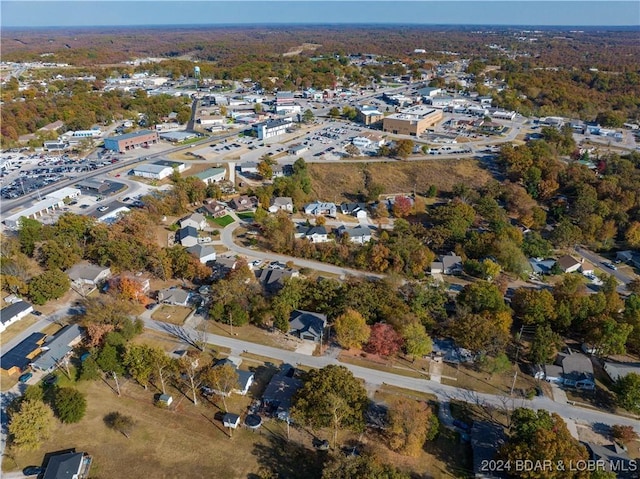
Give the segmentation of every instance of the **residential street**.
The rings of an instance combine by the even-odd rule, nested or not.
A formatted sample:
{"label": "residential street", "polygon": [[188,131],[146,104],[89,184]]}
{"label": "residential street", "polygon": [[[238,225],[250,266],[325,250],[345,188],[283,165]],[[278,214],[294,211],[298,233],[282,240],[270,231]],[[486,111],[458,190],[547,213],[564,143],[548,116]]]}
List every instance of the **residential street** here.
{"label": "residential street", "polygon": [[609,260],[590,251],[586,249],[576,245],[575,249],[576,253],[590,262],[595,266],[599,268],[604,269],[608,274],[612,275],[626,286],[628,284],[635,278],[631,275],[625,273],[619,269],[615,270],[610,269],[602,264],[609,262]]}
{"label": "residential street", "polygon": [[[437,395],[439,401],[449,401],[453,399],[479,404],[492,406],[501,409],[519,407],[526,407],[534,409],[544,409],[557,413],[562,417],[592,424],[599,423],[609,425],[620,424],[632,426],[640,434],[640,421],[599,411],[554,402],[550,397],[536,397],[532,400],[521,398],[511,398],[507,396],[479,393],[423,379],[418,379],[375,370],[340,362],[329,356],[311,356],[218,335],[206,334],[206,343],[230,348],[233,355],[239,355],[245,351],[283,361],[292,365],[302,365],[321,368],[330,364],[340,364],[346,367],[357,377],[372,385],[378,386],[384,384]],[[195,343],[202,333],[191,328],[186,328],[144,318],[145,326],[150,329],[171,334],[188,343]]]}

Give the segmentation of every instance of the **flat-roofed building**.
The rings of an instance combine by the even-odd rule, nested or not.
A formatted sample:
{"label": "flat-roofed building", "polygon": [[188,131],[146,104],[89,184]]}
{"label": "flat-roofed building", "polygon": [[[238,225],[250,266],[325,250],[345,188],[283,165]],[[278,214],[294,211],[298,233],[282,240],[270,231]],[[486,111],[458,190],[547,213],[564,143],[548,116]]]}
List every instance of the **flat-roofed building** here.
{"label": "flat-roofed building", "polygon": [[191,175],[198,178],[207,184],[216,183],[224,181],[226,172],[225,168],[211,168],[195,174]]}
{"label": "flat-roofed building", "polygon": [[104,138],[104,148],[110,150],[118,152],[124,152],[139,147],[151,144],[155,144],[160,140],[157,132],[149,130],[141,130],[141,131],[110,137]]}
{"label": "flat-roofed building", "polygon": [[5,225],[10,229],[19,229],[21,218],[25,217],[28,218],[37,219],[58,209],[64,207],[64,200],[67,198],[75,198],[79,196],[81,192],[76,188],[65,187],[48,195],[43,199],[37,202],[31,206],[8,217],[4,221]]}
{"label": "flat-roofed building", "polygon": [[159,180],[161,180],[171,175],[174,171],[171,166],[167,166],[155,164],[141,164],[134,167],[133,171],[133,175],[145,178],[149,178]]}
{"label": "flat-roofed building", "polygon": [[357,121],[367,126],[376,124],[383,120],[384,114],[377,109],[376,107],[368,105],[363,105],[357,108]]}
{"label": "flat-roofed building", "polygon": [[423,105],[418,105],[403,110],[384,118],[383,123],[383,131],[395,134],[414,136],[419,136],[426,130],[433,127],[442,120],[443,114],[441,110],[437,110]]}
{"label": "flat-roofed building", "polygon": [[254,125],[254,130],[256,131],[258,139],[262,140],[277,136],[285,133],[288,128],[292,126],[292,120],[289,118],[285,118],[283,119],[271,120],[264,122],[258,123]]}

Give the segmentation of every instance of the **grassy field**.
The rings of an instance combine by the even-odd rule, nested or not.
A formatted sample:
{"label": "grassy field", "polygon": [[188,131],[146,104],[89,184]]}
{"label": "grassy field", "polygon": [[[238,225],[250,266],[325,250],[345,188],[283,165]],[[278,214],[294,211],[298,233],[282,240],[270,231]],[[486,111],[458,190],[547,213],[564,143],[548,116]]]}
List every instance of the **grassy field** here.
{"label": "grassy field", "polygon": [[187,307],[170,305],[162,305],[151,314],[152,319],[169,323],[181,326],[192,311],[192,309]]}
{"label": "grassy field", "polygon": [[255,218],[253,217],[255,216],[253,212],[240,212],[242,213],[237,213],[237,216],[242,219],[246,220],[251,219]]}
{"label": "grassy field", "polygon": [[[249,324],[241,327],[233,326],[233,337],[238,339],[268,346],[275,347],[291,351],[295,349],[295,343],[288,339],[283,335],[279,333],[271,333],[255,326]],[[207,332],[224,336],[232,336],[229,324],[222,323],[211,320],[206,322],[206,328]]]}
{"label": "grassy field", "polygon": [[383,186],[385,194],[406,193],[413,193],[414,187],[419,195],[428,189],[430,185],[435,185],[438,191],[449,192],[456,183],[464,183],[471,187],[475,187],[486,183],[491,177],[490,173],[481,168],[476,160],[468,159],[460,160],[432,160],[405,162],[393,162],[331,164],[309,163],[308,167],[312,180],[312,190],[315,197],[338,202],[345,200],[353,201],[354,196],[357,192],[365,190],[365,176],[370,177],[369,181]]}
{"label": "grassy field", "polygon": [[418,371],[413,370],[404,366],[394,365],[393,361],[382,362],[370,359],[360,357],[342,352],[339,357],[339,361],[345,363],[368,368],[391,373],[414,378],[424,379],[428,379],[428,374],[424,374]]}
{"label": "grassy field", "polygon": [[37,322],[40,318],[31,314],[30,314],[13,324],[8,327],[5,331],[0,334],[0,346],[5,344]]}
{"label": "grassy field", "polygon": [[[445,363],[443,366],[442,379],[442,383],[462,388],[484,393],[497,394],[509,394],[513,385],[514,371],[510,371],[502,374],[491,374],[480,371],[461,365],[458,370],[455,366]],[[519,372],[516,379],[514,390],[515,397],[523,397],[529,392],[534,391],[537,384],[536,380],[529,376],[525,376]]]}
{"label": "grassy field", "polygon": [[211,221],[215,224],[221,227],[224,227],[234,222],[234,220],[230,215],[226,215],[221,217],[210,220]]}

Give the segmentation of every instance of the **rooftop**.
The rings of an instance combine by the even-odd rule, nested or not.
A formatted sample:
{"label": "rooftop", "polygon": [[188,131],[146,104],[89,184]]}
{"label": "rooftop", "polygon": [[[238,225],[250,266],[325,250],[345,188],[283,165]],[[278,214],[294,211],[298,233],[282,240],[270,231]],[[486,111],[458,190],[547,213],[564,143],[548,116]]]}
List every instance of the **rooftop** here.
{"label": "rooftop", "polygon": [[71,343],[81,336],[81,331],[79,325],[67,325],[42,346],[47,348],[33,363],[34,366],[42,370],[50,370],[67,354],[72,350]]}
{"label": "rooftop", "polygon": [[141,130],[139,131],[125,134],[116,136],[108,137],[104,139],[112,139],[118,141],[136,138],[147,135],[152,134],[158,135],[157,134],[157,133],[153,131],[149,130]]}

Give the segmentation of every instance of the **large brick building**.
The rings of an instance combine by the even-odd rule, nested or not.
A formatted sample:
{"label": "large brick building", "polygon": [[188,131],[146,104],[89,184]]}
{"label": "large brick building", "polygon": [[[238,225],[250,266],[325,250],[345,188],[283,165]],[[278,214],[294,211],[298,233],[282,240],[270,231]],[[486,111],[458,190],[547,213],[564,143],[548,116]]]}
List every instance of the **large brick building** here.
{"label": "large brick building", "polygon": [[418,105],[402,110],[401,112],[390,115],[383,119],[383,131],[395,134],[415,136],[419,136],[426,130],[433,127],[442,120],[443,114],[441,110],[437,110],[423,105]]}
{"label": "large brick building", "polygon": [[141,130],[141,131],[110,137],[104,138],[104,147],[107,149],[118,152],[124,152],[139,147],[150,144],[155,144],[160,140],[157,132],[149,130]]}

